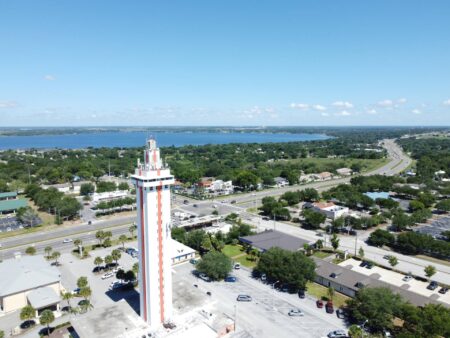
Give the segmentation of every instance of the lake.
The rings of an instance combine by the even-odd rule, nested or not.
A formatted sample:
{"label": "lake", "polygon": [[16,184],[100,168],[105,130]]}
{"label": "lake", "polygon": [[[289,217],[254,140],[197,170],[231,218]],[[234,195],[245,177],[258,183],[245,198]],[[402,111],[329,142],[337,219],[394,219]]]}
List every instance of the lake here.
{"label": "lake", "polygon": [[[148,132],[139,132],[108,132],[53,135],[23,136],[6,136],[0,137],[0,149],[22,149],[39,148],[48,149],[52,148],[73,149],[92,147],[139,147],[144,145],[147,138],[152,134]],[[258,143],[281,142],[290,142],[324,140],[329,139],[327,135],[319,134],[268,133],[240,133],[200,132],[160,132],[152,135],[156,138],[159,146],[174,146],[195,145],[216,144],[239,143]]]}

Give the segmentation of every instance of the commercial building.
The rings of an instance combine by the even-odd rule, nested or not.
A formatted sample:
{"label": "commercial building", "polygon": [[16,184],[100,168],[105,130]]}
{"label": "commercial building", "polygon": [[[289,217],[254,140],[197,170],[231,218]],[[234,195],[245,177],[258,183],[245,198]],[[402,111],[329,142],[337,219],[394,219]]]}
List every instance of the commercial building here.
{"label": "commercial building", "polygon": [[157,327],[161,324],[170,320],[172,316],[172,289],[171,260],[171,192],[170,187],[175,181],[168,167],[164,166],[160,157],[160,152],[155,140],[151,139],[147,141],[144,153],[144,161],[142,165],[138,159],[137,169],[132,177],[132,181],[136,188],[137,202],[137,214],[139,257],[139,267],[140,314],[143,320],[152,327]]}
{"label": "commercial building", "polygon": [[24,199],[18,199],[17,192],[2,192],[4,193],[0,193],[0,214],[4,214],[15,213],[19,208],[26,207],[28,202]]}
{"label": "commercial building", "polygon": [[98,203],[104,201],[110,201],[124,198],[128,196],[128,191],[111,191],[113,192],[108,192],[96,193],[92,194],[91,197],[93,202]]}
{"label": "commercial building", "polygon": [[342,217],[348,214],[349,212],[349,208],[347,207],[339,206],[335,204],[332,202],[313,202],[315,203],[306,202],[303,207],[305,208],[309,208],[315,211],[323,214],[328,218],[334,220],[340,217]]}
{"label": "commercial building", "polygon": [[176,264],[179,263],[195,258],[196,252],[195,250],[175,240],[171,239],[171,254],[172,264]]}
{"label": "commercial building", "polygon": [[351,176],[353,174],[353,170],[349,168],[341,168],[336,170],[337,174],[341,176]]}
{"label": "commercial building", "polygon": [[227,195],[233,193],[234,190],[233,185],[231,180],[229,181],[217,180],[213,180],[206,189],[207,192],[212,193],[216,193],[220,195]]}
{"label": "commercial building", "polygon": [[37,315],[45,309],[50,309],[55,311],[59,311],[59,296],[62,290],[60,272],[56,267],[52,266],[41,256],[25,256],[7,260],[0,263],[0,312],[7,313],[19,310],[30,303],[37,311]]}
{"label": "commercial building", "polygon": [[303,250],[305,244],[311,245],[312,242],[274,230],[269,230],[253,235],[240,237],[239,240],[243,243],[248,244],[262,252],[269,250],[270,248],[277,247],[290,251],[296,251]]}
{"label": "commercial building", "polygon": [[412,304],[418,306],[423,306],[429,303],[440,304],[448,307],[448,304],[438,301],[437,297],[427,297],[411,291],[406,288],[393,285],[380,280],[380,275],[376,273],[369,275],[363,274],[341,265],[337,265],[317,258],[313,258],[315,261],[317,267],[315,272],[316,272],[315,282],[326,287],[331,287],[341,293],[350,297],[355,297],[356,293],[363,288],[374,287],[382,287],[387,288],[401,296]]}
{"label": "commercial building", "polygon": [[72,183],[55,184],[51,185],[43,185],[42,188],[45,189],[53,188],[65,194],[75,194],[79,195],[80,193],[82,183],[83,184],[90,183],[92,182],[86,181],[75,181]]}
{"label": "commercial building", "polygon": [[282,177],[276,177],[274,178],[275,186],[276,187],[282,187],[287,186],[289,185],[289,181],[286,178]]}

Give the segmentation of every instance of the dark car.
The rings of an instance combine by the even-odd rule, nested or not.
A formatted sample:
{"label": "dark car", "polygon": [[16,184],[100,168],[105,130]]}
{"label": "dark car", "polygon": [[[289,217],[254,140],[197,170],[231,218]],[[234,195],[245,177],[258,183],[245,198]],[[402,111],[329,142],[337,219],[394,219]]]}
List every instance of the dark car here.
{"label": "dark car", "polygon": [[334,309],[332,301],[331,303],[329,300],[326,304],[325,308],[327,313],[331,313],[330,314],[334,313]]}
{"label": "dark car", "polygon": [[229,203],[234,204],[236,203],[236,200],[233,200]]}
{"label": "dark car", "polygon": [[233,276],[229,276],[224,279],[226,283],[227,282],[236,282],[237,278]]}
{"label": "dark car", "polygon": [[368,263],[367,261],[362,261],[359,266],[361,267],[365,267]]}
{"label": "dark car", "polygon": [[305,297],[305,290],[301,289],[298,291],[298,294],[299,298],[304,299]]}
{"label": "dark car", "polygon": [[372,269],[374,267],[374,263],[370,262],[367,262],[366,266],[364,266],[368,269]]}
{"label": "dark car", "polygon": [[344,309],[340,308],[336,310],[336,314],[338,318],[343,319],[347,318],[346,317],[346,313]]}
{"label": "dark car", "polygon": [[439,291],[440,294],[446,294],[447,293],[449,289],[446,287],[442,287]]}
{"label": "dark car", "polygon": [[185,205],[189,204],[189,201],[188,200],[184,200],[183,202]]}
{"label": "dark car", "polygon": [[432,290],[434,290],[438,287],[438,283],[435,281],[431,281],[429,285],[428,284],[427,289]]}
{"label": "dark car", "polygon": [[33,320],[27,320],[23,322],[20,326],[21,329],[27,329],[32,327],[36,325],[36,322]]}
{"label": "dark car", "polygon": [[102,271],[106,268],[103,266],[98,266],[94,267],[92,271],[93,273],[97,273]]}
{"label": "dark car", "polygon": [[318,300],[317,299],[316,304],[318,308],[323,308],[324,305],[322,300]]}
{"label": "dark car", "polygon": [[193,204],[193,207],[198,207],[198,205],[197,204]]}

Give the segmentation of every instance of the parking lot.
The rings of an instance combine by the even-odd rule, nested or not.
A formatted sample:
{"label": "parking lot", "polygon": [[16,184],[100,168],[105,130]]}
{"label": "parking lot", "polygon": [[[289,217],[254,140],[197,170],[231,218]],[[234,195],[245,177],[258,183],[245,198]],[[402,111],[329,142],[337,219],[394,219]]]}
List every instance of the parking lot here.
{"label": "parking lot", "polygon": [[436,299],[442,302],[444,302],[450,305],[450,291],[443,295],[439,293],[440,287],[434,290],[426,289],[429,283],[421,281],[414,279],[414,278],[407,282],[401,280],[406,276],[397,272],[385,269],[375,266],[371,270],[360,266],[361,262],[353,259],[349,259],[339,264],[342,266],[352,266],[352,270],[369,276],[375,274],[380,275],[379,281],[380,280],[393,285],[407,289],[421,295],[428,297],[432,296],[437,297]]}
{"label": "parking lot", "polygon": [[[226,313],[230,318],[236,318],[237,331],[247,331],[254,337],[309,337],[314,338],[326,336],[330,331],[345,328],[345,323],[334,314],[327,314],[324,309],[318,309],[315,304],[315,300],[311,298],[300,299],[296,293],[292,295],[274,290],[270,286],[252,278],[248,270],[234,270],[233,274],[237,277],[237,282],[233,283],[225,282],[206,282],[192,275],[193,266],[188,263],[176,267],[174,277],[174,289],[178,286],[181,280],[186,288],[196,290],[210,299],[210,303],[199,304],[214,308],[210,312],[219,311]],[[292,309],[301,309],[304,314],[304,317],[289,317],[288,312]],[[239,302],[235,299],[241,294],[249,295],[253,298],[251,302]],[[184,305],[175,299],[175,303],[183,312]],[[211,296],[206,296],[206,291],[210,292]],[[180,294],[174,290],[174,295]]]}

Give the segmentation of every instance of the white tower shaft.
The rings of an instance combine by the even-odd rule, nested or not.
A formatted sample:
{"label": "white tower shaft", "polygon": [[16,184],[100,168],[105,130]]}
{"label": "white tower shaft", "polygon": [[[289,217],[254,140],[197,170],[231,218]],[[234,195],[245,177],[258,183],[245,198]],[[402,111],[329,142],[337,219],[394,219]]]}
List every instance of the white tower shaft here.
{"label": "white tower shaft", "polygon": [[170,187],[174,182],[174,177],[170,174],[170,170],[164,167],[161,160],[159,151],[154,140],[148,140],[144,155],[144,165],[138,162],[138,166],[132,178],[133,182],[136,187],[138,217],[137,218],[138,232],[140,308],[141,317],[152,326],[155,327],[170,319],[172,315],[172,285],[170,247],[171,204]]}

